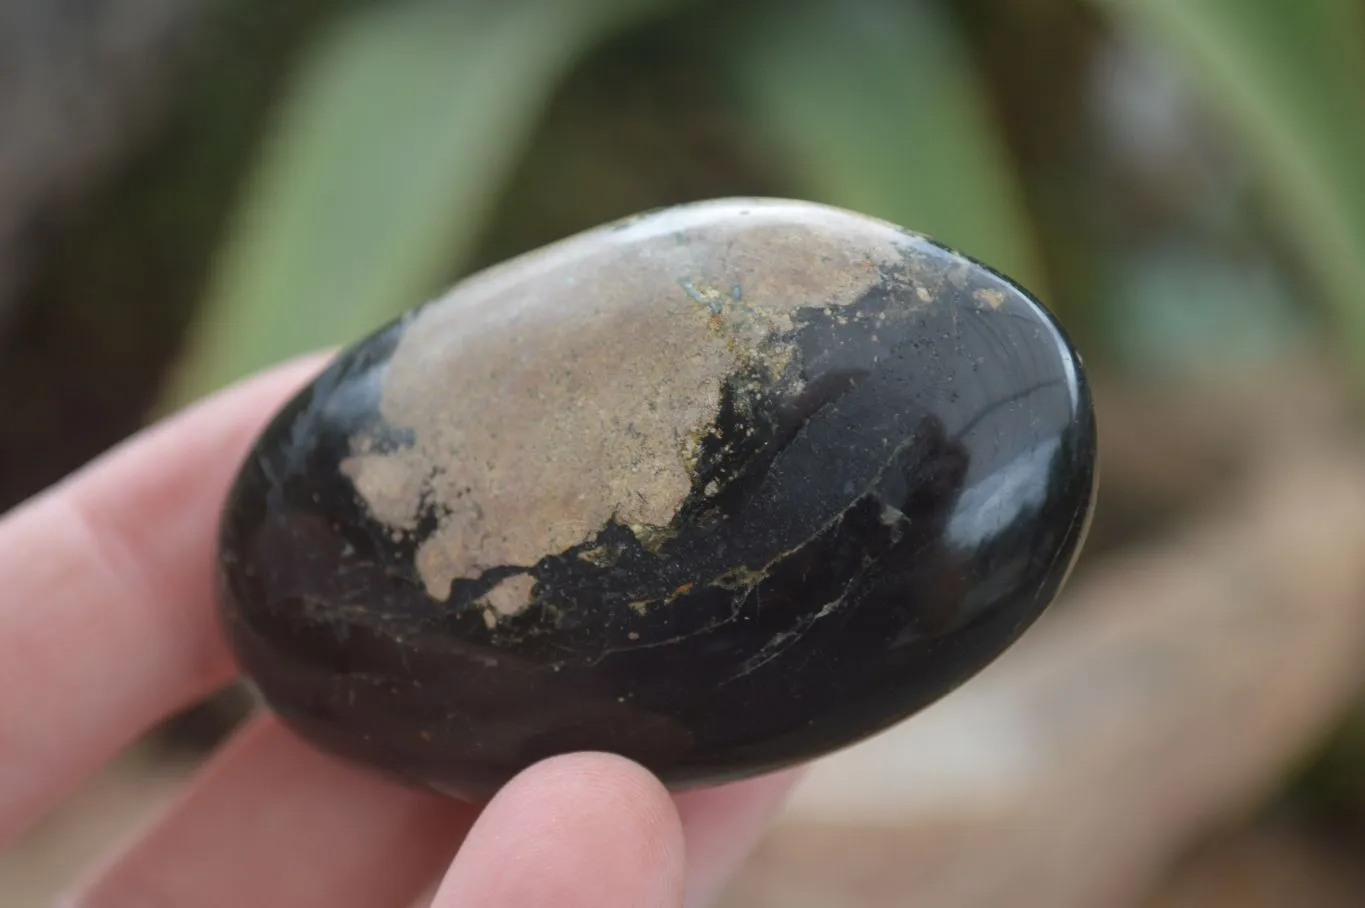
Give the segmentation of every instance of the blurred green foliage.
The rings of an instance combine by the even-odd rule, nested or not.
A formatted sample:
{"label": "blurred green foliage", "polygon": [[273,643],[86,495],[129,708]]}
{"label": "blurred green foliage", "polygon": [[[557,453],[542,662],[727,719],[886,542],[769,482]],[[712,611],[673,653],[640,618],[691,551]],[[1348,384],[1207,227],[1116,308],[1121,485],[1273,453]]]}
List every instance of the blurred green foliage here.
{"label": "blurred green foliage", "polygon": [[1043,278],[1013,165],[998,135],[967,46],[942,9],[935,4],[858,0],[792,0],[757,5],[725,34],[724,70],[748,123],[785,166],[788,183],[801,194],[917,228],[992,264],[1042,294]]}
{"label": "blurred green foliage", "polygon": [[[817,199],[872,213],[935,235],[1041,289],[1044,282],[1018,186],[963,41],[944,12],[930,4],[876,1],[721,4],[671,4],[641,0],[549,0],[501,5],[440,0],[406,0],[346,11],[320,29],[265,137],[167,399],[175,405],[286,356],[350,340],[427,297],[470,267],[494,203],[528,149],[555,139],[535,130],[571,67],[600,49],[623,26],[664,29],[681,38],[681,58],[701,65],[743,125],[730,140],[765,147],[764,164],[781,175],[763,181],[768,192]],[[638,207],[686,200],[691,194],[662,192],[641,200]],[[612,173],[573,176],[600,186]],[[634,208],[601,211],[599,219],[629,214]],[[567,223],[565,232],[592,224],[585,218]]]}
{"label": "blurred green foliage", "polygon": [[[1293,279],[1306,279],[1309,298],[1339,323],[1345,353],[1365,352],[1365,156],[1365,44],[1358,6],[1336,0],[1094,0],[1090,3],[979,4],[929,0],[525,0],[515,3],[396,0],[339,4],[313,28],[304,52],[283,59],[290,80],[256,151],[167,399],[177,404],[288,355],[355,339],[485,262],[646,207],[710,195],[750,192],[815,199],[875,214],[937,237],[1007,272],[1039,293],[1097,350],[1165,366],[1226,333],[1230,315],[1240,312],[1244,352],[1275,346]],[[1111,188],[1085,165],[1088,105],[1097,54],[1117,37],[1177,71],[1215,130],[1227,168],[1245,169],[1291,266],[1285,281],[1259,272],[1244,285],[1237,255],[1182,249],[1178,267],[1155,280],[1143,261],[1171,259],[1159,247],[1182,237],[1140,235],[1085,206],[1104,206]],[[1046,71],[1046,49],[1019,57],[1038,71],[997,63],[1013,28],[1018,40],[1046,45],[1049,20],[1094,23],[1089,53]],[[1216,181],[1193,195],[1217,196]]]}
{"label": "blurred green foliage", "polygon": [[299,352],[352,340],[431,293],[453,264],[466,259],[493,200],[527,142],[534,123],[570,62],[611,30],[663,5],[641,0],[595,0],[579,3],[539,0],[506,4],[433,2],[374,4],[329,23],[303,61],[249,186],[171,396],[176,402],[190,399],[219,384]]}
{"label": "blurred green foliage", "polygon": [[1192,89],[1222,120],[1238,150],[1253,167],[1280,226],[1279,234],[1311,275],[1345,336],[1346,349],[1358,362],[1365,359],[1365,165],[1365,6],[1345,0],[1272,0],[1253,4],[1240,0],[1096,0],[1122,26],[1130,26],[1166,49],[1187,78]]}

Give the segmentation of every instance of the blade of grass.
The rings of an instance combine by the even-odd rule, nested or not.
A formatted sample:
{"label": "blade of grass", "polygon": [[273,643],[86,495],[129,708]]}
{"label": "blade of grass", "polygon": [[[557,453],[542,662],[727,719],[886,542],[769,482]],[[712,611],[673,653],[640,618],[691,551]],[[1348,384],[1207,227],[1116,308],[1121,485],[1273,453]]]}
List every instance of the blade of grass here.
{"label": "blade of grass", "polygon": [[1356,363],[1365,367],[1365,165],[1365,97],[1361,93],[1365,71],[1365,35],[1359,6],[1340,0],[1266,0],[1252,4],[1241,0],[1093,0],[1119,22],[1158,43],[1186,73],[1205,103],[1222,118],[1253,167],[1281,222],[1283,236],[1319,286]]}
{"label": "blade of grass", "polygon": [[1004,271],[1042,294],[1042,279],[1031,226],[1023,210],[1022,195],[986,101],[975,80],[972,63],[958,36],[930,4],[897,0],[793,0],[765,5],[737,26],[724,64],[745,112],[773,155],[812,199],[862,211],[929,234]]}
{"label": "blade of grass", "polygon": [[341,21],[306,59],[268,139],[166,402],[173,407],[275,361],[318,347],[347,343],[436,292],[468,257],[483,220],[560,79],[577,57],[607,34],[665,6],[663,0],[527,0],[515,4],[410,1],[377,3]]}

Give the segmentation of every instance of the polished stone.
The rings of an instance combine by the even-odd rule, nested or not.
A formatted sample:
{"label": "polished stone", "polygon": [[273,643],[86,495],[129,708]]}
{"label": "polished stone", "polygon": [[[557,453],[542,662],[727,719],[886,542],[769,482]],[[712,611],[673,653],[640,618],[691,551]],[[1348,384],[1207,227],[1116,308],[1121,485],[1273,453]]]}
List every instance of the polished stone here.
{"label": "polished stone", "polygon": [[585,233],[483,272],[349,348],[272,421],[246,460],[227,503],[221,532],[220,593],[225,626],[244,671],[283,721],[323,749],[462,798],[481,799],[530,762],[568,750],[607,750],[638,759],[674,788],[720,783],[811,759],[901,721],[969,679],[1019,637],[1055,597],[1082,543],[1092,507],[1097,433],[1082,364],[1056,322],[1038,302],[1007,278],[926,238],[860,215],[805,203],[740,198],[665,209]]}

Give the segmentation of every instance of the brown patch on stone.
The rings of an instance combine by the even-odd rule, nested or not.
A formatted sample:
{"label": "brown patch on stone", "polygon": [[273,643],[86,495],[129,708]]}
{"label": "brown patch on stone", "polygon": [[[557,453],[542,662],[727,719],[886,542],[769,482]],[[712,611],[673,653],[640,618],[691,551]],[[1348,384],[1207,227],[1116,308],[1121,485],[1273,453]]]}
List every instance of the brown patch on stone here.
{"label": "brown patch on stone", "polygon": [[650,545],[667,538],[667,526],[690,489],[698,446],[713,425],[724,380],[744,366],[775,380],[795,352],[777,339],[799,307],[839,307],[856,301],[878,281],[881,267],[899,261],[909,238],[882,222],[811,204],[747,200],[685,206],[630,223],[588,232],[484,272],[413,315],[384,373],[379,412],[389,427],[412,433],[412,446],[382,453],[364,436],[353,439],[353,455],[341,466],[376,520],[394,529],[413,530],[427,506],[441,515],[437,527],[419,546],[415,564],[430,596],[446,599],[453,580],[504,565],[525,566],[587,540],[613,517]]}

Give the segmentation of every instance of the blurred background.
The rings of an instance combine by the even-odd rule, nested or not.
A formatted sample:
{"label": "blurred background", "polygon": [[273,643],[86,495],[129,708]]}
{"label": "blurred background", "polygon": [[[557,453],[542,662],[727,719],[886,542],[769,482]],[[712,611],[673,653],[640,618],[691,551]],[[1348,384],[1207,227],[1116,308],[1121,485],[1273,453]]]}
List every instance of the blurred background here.
{"label": "blurred background", "polygon": [[[1328,908],[1365,905],[1365,449],[1357,429],[1365,390],[1365,5],[1351,0],[268,0],[3,0],[0,4],[0,512],[21,501],[165,411],[290,354],[351,340],[480,267],[616,217],[671,203],[736,194],[786,195],[850,207],[932,235],[1010,274],[1040,295],[1065,323],[1094,374],[1102,440],[1100,505],[1087,551],[1062,600],[1022,643],[966,687],[898,729],[818,763],[727,898],[726,908],[983,908],[1000,905],[1046,908]],[[233,689],[165,724],[0,859],[0,905],[39,906],[118,833],[155,808],[245,713],[245,697]]]}

